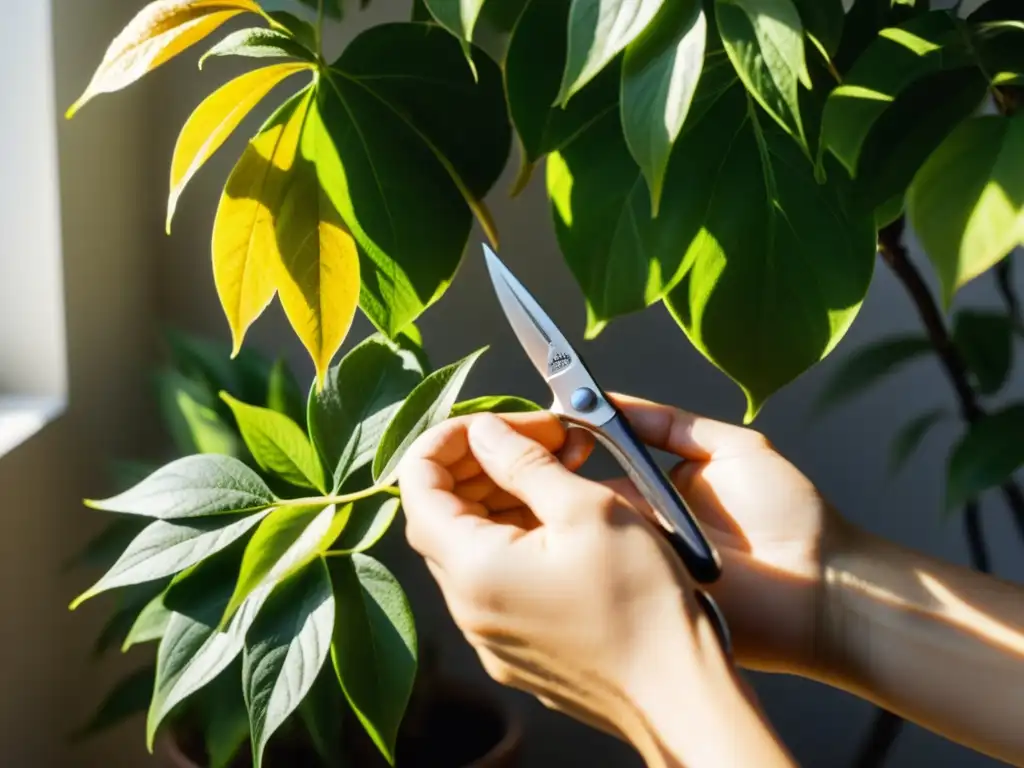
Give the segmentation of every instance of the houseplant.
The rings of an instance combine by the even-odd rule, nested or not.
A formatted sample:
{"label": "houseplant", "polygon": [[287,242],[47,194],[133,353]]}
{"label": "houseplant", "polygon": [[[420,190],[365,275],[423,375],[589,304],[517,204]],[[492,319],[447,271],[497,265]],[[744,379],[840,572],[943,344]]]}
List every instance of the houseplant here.
{"label": "houseplant", "polygon": [[[1016,0],[959,3],[952,10],[931,10],[928,0],[856,0],[847,13],[841,0],[425,0],[412,3],[412,22],[378,25],[361,33],[329,64],[322,48],[324,19],[342,16],[336,0],[304,0],[311,13],[268,12],[253,0],[160,0],[145,7],[113,44],[72,114],[98,94],[119,90],[230,22],[253,21],[215,44],[202,59],[244,55],[260,66],[214,91],[183,127],[172,164],[168,224],[186,183],[270,89],[286,81],[295,90],[248,143],[225,185],[213,230],[213,274],[238,357],[246,331],[276,294],[317,371],[311,397],[330,392],[330,367],[358,305],[391,344],[442,294],[457,270],[474,218],[493,242],[498,238],[483,200],[507,162],[514,136],[520,170],[512,194],[523,188],[542,161],[558,243],[586,299],[587,336],[594,339],[614,318],[661,303],[696,347],[743,390],[751,423],[770,396],[835,350],[854,320],[871,282],[876,252],[894,270],[921,314],[926,334],[855,354],[824,402],[834,403],[909,358],[934,351],[954,386],[966,430],[949,454],[948,507],[962,509],[977,566],[983,567],[975,499],[998,486],[1024,531],[1024,498],[1011,476],[1024,460],[1021,405],[988,412],[980,400],[1002,388],[1020,321],[1007,255],[1024,238],[1024,118],[1015,115],[1024,81],[1024,10]],[[957,289],[991,270],[1006,296],[1006,311],[959,310],[946,330]],[[937,303],[903,246],[905,221],[917,232],[943,289]],[[910,421],[895,450],[902,457],[919,444],[939,415],[928,412]],[[497,31],[484,50],[474,42],[484,23]],[[317,446],[326,466],[325,484],[338,456]]]}

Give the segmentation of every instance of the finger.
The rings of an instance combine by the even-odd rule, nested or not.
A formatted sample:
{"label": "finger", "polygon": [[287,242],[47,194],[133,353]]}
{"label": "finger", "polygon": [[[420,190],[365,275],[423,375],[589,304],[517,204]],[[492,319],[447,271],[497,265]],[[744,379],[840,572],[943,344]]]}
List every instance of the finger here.
{"label": "finger", "polygon": [[479,463],[472,454],[468,453],[449,467],[449,470],[456,481],[460,483],[476,477],[481,474],[481,469]]}
{"label": "finger", "polygon": [[616,393],[609,393],[608,397],[621,409],[640,440],[653,447],[675,454],[681,458],[704,461],[721,452],[737,447],[748,447],[761,437],[757,432],[731,424],[710,419],[670,406]]}
{"label": "finger", "polygon": [[473,502],[482,502],[496,491],[496,487],[495,482],[485,475],[481,474],[464,482],[457,483],[454,489],[454,493],[462,499]]}
{"label": "finger", "polygon": [[587,430],[576,427],[567,428],[565,441],[558,455],[560,462],[571,471],[576,471],[583,466],[593,451],[595,444],[595,439],[592,433]]}
{"label": "finger", "polygon": [[580,497],[588,495],[597,485],[578,477],[563,466],[545,446],[517,432],[500,419],[490,414],[481,414],[471,424],[468,432],[470,445],[482,468],[501,488],[522,500],[542,522],[566,522],[573,514],[573,510],[579,506]]}

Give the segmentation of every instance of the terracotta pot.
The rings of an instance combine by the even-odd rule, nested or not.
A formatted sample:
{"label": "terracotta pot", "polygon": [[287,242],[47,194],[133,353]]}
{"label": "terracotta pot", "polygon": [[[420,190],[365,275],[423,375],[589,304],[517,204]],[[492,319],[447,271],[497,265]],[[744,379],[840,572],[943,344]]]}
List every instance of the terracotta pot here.
{"label": "terracotta pot", "polygon": [[[446,765],[430,763],[434,768],[514,768],[519,765],[523,735],[522,722],[516,714],[500,706],[493,700],[472,689],[445,681],[439,696],[440,702],[431,702],[433,706],[452,706],[463,709],[470,707],[501,723],[503,735],[485,754],[468,762],[457,765]],[[184,752],[173,732],[165,732],[158,738],[155,752],[160,768],[203,768]],[[266,768],[307,768],[299,765],[278,766],[268,763]],[[402,768],[403,760],[399,757],[396,768]],[[362,765],[362,760],[356,759],[351,765]]]}

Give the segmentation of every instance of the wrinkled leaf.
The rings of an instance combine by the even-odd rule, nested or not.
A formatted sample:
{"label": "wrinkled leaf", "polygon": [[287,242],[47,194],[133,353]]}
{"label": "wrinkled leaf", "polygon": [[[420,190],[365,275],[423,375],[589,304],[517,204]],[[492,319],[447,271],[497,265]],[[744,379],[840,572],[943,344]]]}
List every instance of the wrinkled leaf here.
{"label": "wrinkled leaf", "polygon": [[312,388],[309,396],[308,415],[311,434],[326,467],[332,472],[334,489],[338,489],[349,476],[372,461],[385,429],[405,398],[423,378],[423,370],[415,354],[382,336],[376,334],[356,346],[336,365],[330,369],[324,388],[319,392]]}
{"label": "wrinkled leaf", "polygon": [[650,190],[652,214],[657,216],[665,173],[672,148],[681,131],[698,83],[703,64],[707,32],[705,15],[698,0],[678,0],[664,5],[647,31],[627,45],[623,63],[620,110],[625,140],[633,157],[640,166]]}
{"label": "wrinkled leaf", "polygon": [[300,427],[288,417],[273,410],[245,404],[223,392],[222,397],[231,407],[248,448],[261,468],[277,475],[293,485],[325,490],[323,470],[313,445]]}
{"label": "wrinkled leaf", "polygon": [[948,308],[957,289],[993,266],[1024,240],[1024,159],[1024,118],[984,116],[971,119],[957,127],[921,168],[911,185],[907,201],[908,218],[919,237],[941,280],[943,300]]}
{"label": "wrinkled leaf", "polygon": [[718,29],[726,52],[746,89],[775,120],[807,150],[807,143],[799,106],[799,83],[811,88],[811,82],[805,59],[802,20],[792,0],[716,0],[715,10]]}
{"label": "wrinkled leaf", "polygon": [[219,514],[211,517],[191,518],[180,520],[157,520],[145,528],[128,546],[118,560],[98,582],[74,600],[69,607],[73,610],[87,600],[107,590],[151,581],[177,573],[220,551],[244,535],[266,516],[267,511],[234,515]]}
{"label": "wrinkled leaf", "polygon": [[272,511],[256,530],[246,546],[236,586],[222,617],[221,626],[228,625],[235,613],[249,596],[292,575],[327,550],[347,522],[349,507],[338,510],[332,505],[319,504],[306,506],[282,506]]}
{"label": "wrinkled leaf", "polygon": [[95,96],[124,88],[202,39],[232,18],[246,11],[261,14],[262,10],[254,0],[155,0],[144,7],[111,43],[84,93],[67,111],[67,117],[72,117],[81,107]]}
{"label": "wrinkled leaf", "polygon": [[569,14],[567,54],[560,87],[556,100],[559,106],[565,106],[572,96],[588,83],[637,37],[642,33],[655,17],[666,0],[573,0]]}
{"label": "wrinkled leaf", "polygon": [[400,499],[382,494],[379,494],[355,501],[347,523],[338,539],[331,548],[331,554],[338,553],[345,555],[367,551],[379,542],[394,520],[401,503]]}
{"label": "wrinkled leaf", "polygon": [[75,741],[98,734],[124,721],[128,718],[145,711],[153,688],[155,669],[153,665],[148,665],[135,671],[117,683],[106,696],[89,722],[72,735]]}
{"label": "wrinkled leaf", "polygon": [[389,761],[393,762],[396,736],[412,691],[417,665],[417,640],[413,616],[405,595],[394,576],[381,564],[368,556],[356,554],[351,557],[327,557],[336,601],[336,620],[331,648],[333,662],[339,681],[352,708],[374,742]]}
{"label": "wrinkled leaf", "polygon": [[484,396],[456,403],[452,408],[451,413],[452,417],[484,412],[503,413],[529,412],[543,410],[540,406],[526,399],[515,396],[506,396]]}
{"label": "wrinkled leaf", "polygon": [[296,709],[312,687],[329,652],[335,621],[335,604],[331,581],[325,565],[321,562],[315,562],[275,589],[247,634],[243,659],[242,685],[248,709],[255,768],[260,768],[266,743],[273,734]]}
{"label": "wrinkled leaf", "polygon": [[296,380],[285,361],[282,357],[274,364],[269,379],[267,399],[267,407],[290,418],[301,427],[306,421],[306,408],[304,398]]}
{"label": "wrinkled leaf", "polygon": [[1007,315],[995,312],[964,310],[955,316],[952,337],[971,374],[977,389],[983,395],[993,394],[1002,388],[1010,372],[1012,359],[1013,323]]}
{"label": "wrinkled leaf", "polygon": [[137,485],[114,497],[100,501],[87,500],[86,505],[95,509],[165,519],[197,517],[264,508],[273,502],[273,496],[261,478],[237,459],[225,456],[207,454],[180,458],[162,467]]}
{"label": "wrinkled leaf", "polygon": [[473,365],[487,348],[480,349],[464,358],[429,375],[414,389],[391,420],[381,437],[373,463],[373,478],[380,484],[390,484],[404,453],[419,436],[436,425],[446,420]]}
{"label": "wrinkled leaf", "polygon": [[946,491],[946,510],[951,511],[961,508],[967,500],[975,497],[984,491],[1004,483],[1024,462],[1024,404],[1013,404],[997,412],[991,413],[968,427],[967,432],[952,450],[949,461]]}
{"label": "wrinkled leaf", "polygon": [[917,335],[891,337],[862,347],[854,351],[841,360],[823,387],[814,406],[817,413],[832,409],[844,403],[898,370],[900,366],[930,354],[932,350],[930,342],[926,337]]}
{"label": "wrinkled leaf", "polygon": [[945,409],[940,408],[931,410],[921,414],[903,425],[893,438],[890,447],[889,471],[894,474],[902,468],[930,431],[934,427],[950,415]]}
{"label": "wrinkled leaf", "polygon": [[214,57],[237,56],[251,58],[294,58],[314,63],[316,60],[315,53],[300,43],[293,37],[277,30],[257,27],[235,31],[214,46],[199,59],[199,66],[201,70],[207,58]]}

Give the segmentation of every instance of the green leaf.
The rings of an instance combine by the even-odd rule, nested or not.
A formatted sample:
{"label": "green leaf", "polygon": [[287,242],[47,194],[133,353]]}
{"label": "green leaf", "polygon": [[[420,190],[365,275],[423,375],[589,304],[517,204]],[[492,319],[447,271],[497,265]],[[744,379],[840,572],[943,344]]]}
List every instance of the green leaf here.
{"label": "green leaf", "polygon": [[157,396],[164,420],[180,453],[220,454],[238,457],[242,445],[237,434],[212,405],[213,398],[203,385],[175,371],[156,373]]}
{"label": "green leaf", "polygon": [[314,488],[322,491],[326,490],[323,471],[315,449],[301,428],[288,417],[274,410],[246,404],[224,393],[220,396],[231,407],[247,446],[260,467],[279,476],[294,485]]}
{"label": "green leaf", "polygon": [[838,49],[842,36],[845,18],[845,14],[842,0],[795,0],[806,34],[827,57],[832,57]]}
{"label": "green leaf", "polygon": [[[223,390],[245,401],[262,403],[266,397],[266,377],[269,372],[269,367],[259,354],[251,350],[241,352],[232,360],[230,346],[213,340],[171,329],[165,332],[174,365],[181,374],[204,385],[205,389],[214,394]],[[227,409],[215,401],[214,405]]]}
{"label": "green leaf", "polygon": [[502,396],[484,396],[455,403],[450,413],[452,417],[484,412],[505,413],[527,412],[545,410],[540,406],[529,400],[515,396],[500,395]]}
{"label": "green leaf", "polygon": [[495,240],[490,215],[481,201],[505,167],[511,135],[498,68],[482,51],[474,54],[479,81],[468,71],[458,42],[444,30],[429,24],[399,23],[374,26],[356,37],[330,69],[322,73],[317,92],[318,110],[335,149],[318,161],[317,169],[322,186],[359,244],[362,282],[361,307],[374,324],[392,339],[443,294],[455,273],[468,239],[474,213],[491,238]]}
{"label": "green leaf", "polygon": [[162,467],[141,482],[124,492],[104,500],[86,500],[86,505],[94,509],[170,520],[179,518],[198,517],[265,508],[275,500],[260,476],[236,459],[221,455],[205,454],[178,459]]}
{"label": "green leaf", "polygon": [[121,647],[123,653],[133,646],[161,639],[170,620],[172,612],[165,606],[163,591],[152,599],[139,613],[124,640]]}
{"label": "green leaf", "polygon": [[852,177],[857,175],[861,150],[874,125],[885,113],[902,92],[924,76],[946,69],[958,68],[968,63],[963,53],[955,44],[957,39],[956,22],[947,13],[937,11],[915,17],[901,26],[884,29],[858,59],[843,81],[829,96],[822,116],[821,147],[831,151],[843,164]]}
{"label": "green leaf", "polygon": [[394,747],[397,733],[411,694],[417,668],[417,640],[413,616],[405,595],[394,576],[380,563],[364,554],[350,557],[332,557],[327,559],[336,601],[336,620],[331,648],[333,662],[339,681],[352,708],[374,742],[389,761],[394,763]]}
{"label": "green leaf", "polygon": [[726,52],[745,87],[765,110],[807,151],[807,142],[799,109],[799,83],[811,88],[811,82],[805,59],[802,21],[793,0],[716,0],[715,10],[718,28]]}
{"label": "green leaf", "polygon": [[893,437],[890,448],[889,470],[892,475],[898,472],[921,443],[931,429],[950,415],[945,409],[938,408],[923,413],[906,423]]}
{"label": "green leaf", "polygon": [[148,665],[135,671],[117,683],[106,696],[91,719],[71,737],[76,741],[98,734],[124,721],[128,718],[145,711],[153,689],[155,670],[154,665]]}
{"label": "green leaf", "polygon": [[332,665],[324,665],[307,696],[300,703],[298,712],[313,745],[325,766],[340,766],[345,765],[343,734],[345,721],[349,719],[349,709]]}
{"label": "green leaf", "polygon": [[620,111],[625,140],[633,157],[640,166],[650,190],[652,215],[657,215],[665,173],[673,146],[681,131],[702,71],[707,33],[706,19],[698,0],[665,3],[646,32],[635,39],[627,46],[623,63]]}
{"label": "green leaf", "polygon": [[227,628],[221,632],[217,628],[238,576],[241,551],[238,547],[232,547],[198,564],[188,576],[171,587],[165,597],[165,604],[174,611],[158,647],[156,680],[147,718],[147,747],[152,751],[156,733],[163,720],[182,702],[217,678],[241,654],[245,635],[270,592],[272,586],[266,586],[252,593],[235,614]]}
{"label": "green leaf", "polygon": [[260,768],[266,744],[270,737],[297,708],[312,687],[329,652],[335,621],[335,604],[330,577],[323,562],[315,562],[276,588],[247,634],[244,655],[242,683],[249,714],[255,768]]}
{"label": "green leaf", "polygon": [[316,63],[315,53],[299,43],[294,37],[274,29],[260,28],[249,28],[235,31],[207,51],[199,60],[200,70],[209,57],[237,56],[251,58],[293,58]]}
{"label": "green leaf", "polygon": [[622,51],[647,28],[663,5],[664,0],[573,0],[569,15],[567,53],[561,83],[556,101],[563,108],[576,93],[599,73]]}
{"label": "green leaf", "polygon": [[581,90],[562,108],[553,105],[560,87],[560,74],[565,68],[570,0],[529,0],[512,33],[505,58],[504,73],[509,112],[517,133],[521,157],[519,176],[513,190],[520,191],[528,181],[533,165],[546,154],[559,149],[592,121],[615,108],[618,103],[620,86],[619,67],[610,65],[588,85]]}
{"label": "green leaf", "polygon": [[957,289],[993,266],[1024,240],[1024,175],[1020,172],[1024,159],[1024,118],[1009,118],[990,115],[971,119],[960,125],[931,156],[914,178],[907,199],[908,216],[940,278],[944,303],[948,307]]}
{"label": "green leaf", "polygon": [[268,384],[267,405],[270,409],[286,416],[300,426],[306,423],[306,410],[305,401],[295,377],[290,370],[284,358],[280,358],[275,363],[271,371]]}
{"label": "green leaf", "polygon": [[475,66],[473,61],[471,47],[467,44],[472,41],[474,30],[484,4],[484,0],[424,0],[425,5],[435,21],[450,32],[463,43],[463,49],[467,60],[475,74]]}
{"label": "green leaf", "polygon": [[839,363],[822,388],[815,406],[816,413],[835,408],[897,371],[900,366],[931,353],[932,348],[928,339],[918,334],[892,337],[861,347],[850,354]]}
{"label": "green leaf", "polygon": [[268,15],[288,34],[308,50],[315,51],[316,47],[316,27],[308,21],[297,16],[287,11],[270,11]]}
{"label": "green leaf", "polygon": [[112,648],[120,646],[128,635],[139,614],[152,599],[165,589],[168,579],[155,582],[145,583],[124,588],[115,593],[116,606],[97,637],[92,650],[94,656],[98,658]]}
{"label": "green leaf", "polygon": [[323,12],[326,16],[333,19],[341,19],[343,16],[343,9],[342,0],[297,0],[302,4],[316,11],[322,3]]}
{"label": "green leaf", "polygon": [[1024,84],[1024,47],[1021,33],[1024,28],[1024,13],[1021,19],[983,23],[972,29],[972,44],[984,74],[992,85],[999,86]]}
{"label": "green leaf", "polygon": [[1003,484],[1024,462],[1024,404],[1017,403],[990,414],[969,426],[966,433],[953,449],[949,461],[946,492],[946,509],[950,512],[959,508],[968,500],[988,489]]}
{"label": "green leaf", "polygon": [[388,424],[380,440],[373,463],[373,479],[383,485],[393,483],[393,476],[405,452],[418,437],[428,430],[446,420],[473,365],[486,349],[484,347],[460,360],[429,375],[414,389]]}
{"label": "green leaf", "polygon": [[239,682],[241,678],[241,662],[236,659],[210,683],[195,695],[196,702],[196,717],[201,722],[207,757],[205,768],[227,768],[237,764],[235,759],[242,746],[249,738],[249,723],[248,712]]}
{"label": "green leaf", "polygon": [[234,613],[252,593],[281,581],[301,569],[328,549],[347,522],[349,510],[347,506],[338,511],[334,505],[327,505],[283,506],[272,511],[256,530],[246,546],[236,586],[222,617],[221,626],[226,626],[233,618]]}
{"label": "green leaf", "polygon": [[403,400],[423,379],[423,369],[416,355],[382,336],[374,335],[360,343],[329,371],[325,385],[319,393],[311,389],[308,402],[308,417],[310,432],[324,464],[333,475],[333,486],[336,491],[348,477],[371,462],[387,425],[401,406]]}
{"label": "green leaf", "polygon": [[1011,369],[1013,322],[1007,315],[995,312],[964,310],[957,314],[954,320],[952,337],[972,376],[976,389],[983,395],[990,395],[999,391],[1005,383]]}
{"label": "green leaf", "polygon": [[117,517],[111,521],[94,537],[86,545],[68,564],[68,566],[109,569],[119,557],[125,548],[141,531],[149,523],[144,519],[133,517]]}
{"label": "green leaf", "polygon": [[338,553],[342,555],[364,552],[377,544],[389,528],[396,516],[401,503],[399,498],[378,494],[354,502],[347,524],[338,539],[331,548],[331,554]]}
{"label": "green leaf", "polygon": [[267,515],[267,511],[179,520],[157,520],[145,528],[128,546],[118,560],[98,582],[74,600],[69,607],[73,610],[87,600],[107,590],[151,581],[177,573],[220,551],[243,536]]}

